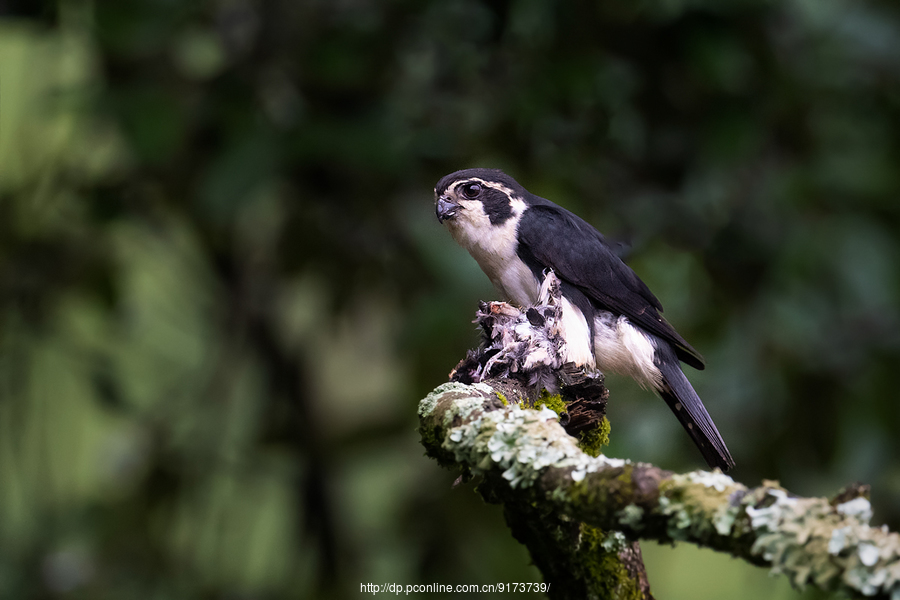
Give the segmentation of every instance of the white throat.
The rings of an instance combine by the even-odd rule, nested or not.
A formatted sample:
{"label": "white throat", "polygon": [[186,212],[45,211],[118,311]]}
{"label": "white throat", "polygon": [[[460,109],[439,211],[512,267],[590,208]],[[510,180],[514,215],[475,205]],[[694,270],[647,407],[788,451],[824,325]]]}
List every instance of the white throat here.
{"label": "white throat", "polygon": [[469,252],[492,282],[504,296],[513,302],[523,306],[534,304],[538,298],[540,283],[528,267],[517,255],[517,229],[519,221],[527,206],[521,198],[513,197],[511,203],[512,214],[503,224],[492,225],[480,201],[459,200],[460,208],[455,218],[445,222],[454,240]]}

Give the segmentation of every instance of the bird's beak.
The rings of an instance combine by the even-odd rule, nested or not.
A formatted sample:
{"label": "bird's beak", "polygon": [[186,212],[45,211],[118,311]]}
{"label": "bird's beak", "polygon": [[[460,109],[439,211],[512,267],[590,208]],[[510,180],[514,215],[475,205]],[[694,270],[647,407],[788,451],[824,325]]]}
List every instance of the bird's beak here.
{"label": "bird's beak", "polygon": [[451,219],[456,215],[460,207],[457,203],[453,202],[449,196],[443,195],[436,200],[436,215],[440,223],[442,223],[446,220]]}

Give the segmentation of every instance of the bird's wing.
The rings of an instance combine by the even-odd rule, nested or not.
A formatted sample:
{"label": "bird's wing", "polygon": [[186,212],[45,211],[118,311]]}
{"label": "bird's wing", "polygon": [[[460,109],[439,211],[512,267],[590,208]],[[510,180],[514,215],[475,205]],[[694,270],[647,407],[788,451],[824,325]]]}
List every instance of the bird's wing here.
{"label": "bird's wing", "polygon": [[659,313],[662,309],[660,302],[630,268],[624,264],[606,243],[600,233],[586,222],[570,212],[545,200],[546,204],[531,205],[523,214],[518,226],[518,239],[525,262],[534,261],[535,265],[552,268],[560,278],[576,286],[603,309],[626,316],[631,322],[671,344],[680,360],[698,369],[704,369],[703,359],[675,330]]}

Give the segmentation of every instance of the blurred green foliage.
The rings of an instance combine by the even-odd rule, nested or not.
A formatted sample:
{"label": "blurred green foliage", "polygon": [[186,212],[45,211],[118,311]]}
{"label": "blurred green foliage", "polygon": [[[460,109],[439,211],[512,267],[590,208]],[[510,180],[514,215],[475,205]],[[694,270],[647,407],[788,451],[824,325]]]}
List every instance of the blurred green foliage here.
{"label": "blurred green foliage", "polygon": [[[640,2],[285,0],[64,0],[44,2],[0,1],[0,598],[266,598],[355,597],[360,583],[478,583],[536,581],[539,575],[505,529],[501,513],[422,456],[415,431],[415,405],[477,341],[470,322],[478,299],[495,297],[485,277],[433,219],[431,187],[446,172],[475,165],[505,168],[528,188],[576,211],[611,236],[633,241],[630,263],[664,302],[669,319],[708,358],[708,370],[690,374],[739,463],[734,476],[748,484],[776,478],[794,492],[823,496],[854,480],[872,483],[876,520],[900,528],[900,412],[895,377],[900,361],[900,9],[894,2],[834,0],[644,0]],[[783,581],[767,580],[764,572],[708,552],[645,547],[651,582],[660,598],[798,597]],[[612,454],[688,470],[702,462],[664,405],[626,380],[611,378]]]}

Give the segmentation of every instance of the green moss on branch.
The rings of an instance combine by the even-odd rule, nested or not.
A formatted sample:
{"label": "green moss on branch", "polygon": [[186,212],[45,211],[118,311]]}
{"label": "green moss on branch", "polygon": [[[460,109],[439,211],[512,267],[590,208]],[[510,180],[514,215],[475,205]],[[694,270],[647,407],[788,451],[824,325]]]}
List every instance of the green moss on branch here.
{"label": "green moss on branch", "polygon": [[753,490],[716,471],[675,474],[650,465],[586,454],[556,421],[557,414],[545,407],[537,411],[501,403],[489,385],[448,384],[440,387],[420,403],[421,436],[427,452],[446,465],[453,465],[484,476],[491,486],[491,498],[508,506],[532,506],[565,520],[581,522],[604,531],[620,530],[631,539],[649,539],[665,542],[679,540],[720,550],[789,577],[796,586],[812,585],[826,591],[840,591],[852,596],[900,599],[900,535],[869,525],[872,510],[866,498],[857,497],[835,505],[822,498],[797,498],[770,481]]}

